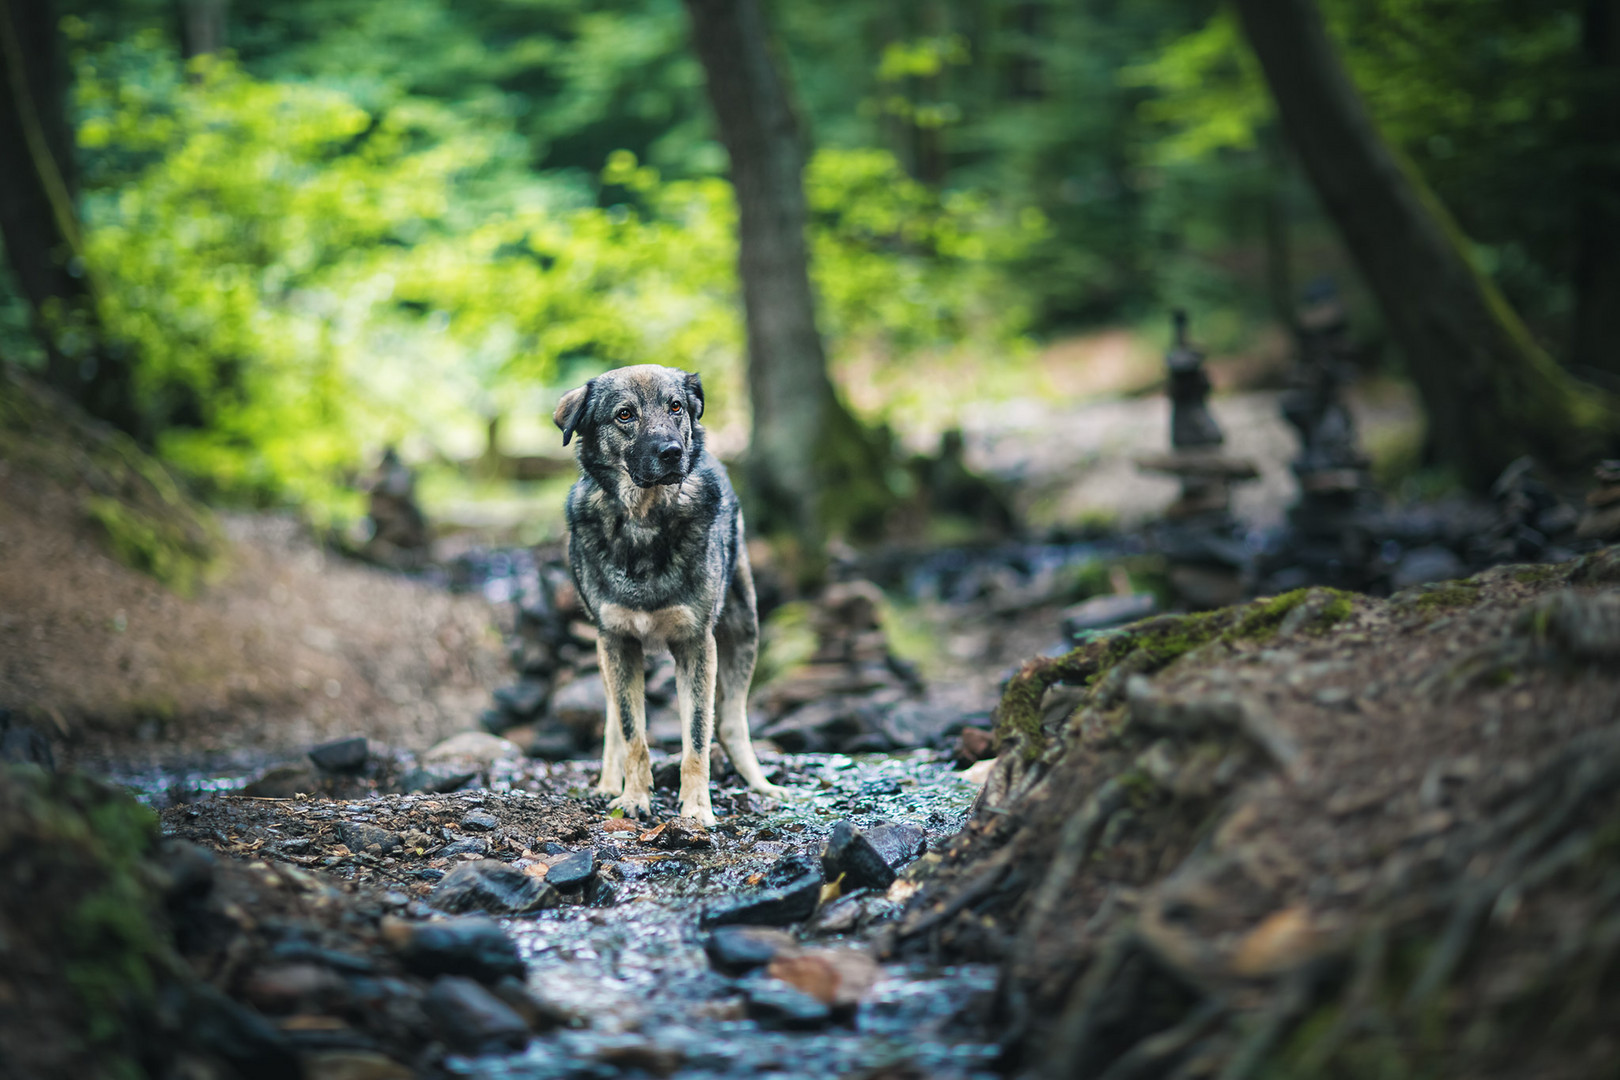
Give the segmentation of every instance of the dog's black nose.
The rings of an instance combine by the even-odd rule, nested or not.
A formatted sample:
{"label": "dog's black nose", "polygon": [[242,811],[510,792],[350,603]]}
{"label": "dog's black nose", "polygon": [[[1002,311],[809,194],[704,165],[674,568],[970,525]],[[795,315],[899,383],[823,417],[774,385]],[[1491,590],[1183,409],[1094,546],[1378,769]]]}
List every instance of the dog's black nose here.
{"label": "dog's black nose", "polygon": [[658,451],[658,457],[665,466],[672,467],[679,464],[683,451],[683,445],[677,441],[672,441],[663,445]]}

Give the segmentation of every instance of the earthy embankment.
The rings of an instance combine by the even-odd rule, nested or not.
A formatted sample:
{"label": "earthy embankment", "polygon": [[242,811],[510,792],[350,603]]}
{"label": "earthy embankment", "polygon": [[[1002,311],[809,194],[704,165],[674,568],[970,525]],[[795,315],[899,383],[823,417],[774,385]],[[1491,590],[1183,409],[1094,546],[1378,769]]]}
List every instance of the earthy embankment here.
{"label": "earthy embankment", "polygon": [[1590,1076],[1609,1072],[1620,1044],[1612,1024],[1620,943],[1620,547],[1559,566],[1503,566],[1468,580],[1411,590],[1381,602],[1318,589],[1210,614],[1149,620],[1055,660],[1032,660],[1012,682],[998,712],[1002,754],[966,831],[912,872],[926,881],[887,942],[892,953],[1005,964],[998,1003],[1013,1071],[1032,1076]]}

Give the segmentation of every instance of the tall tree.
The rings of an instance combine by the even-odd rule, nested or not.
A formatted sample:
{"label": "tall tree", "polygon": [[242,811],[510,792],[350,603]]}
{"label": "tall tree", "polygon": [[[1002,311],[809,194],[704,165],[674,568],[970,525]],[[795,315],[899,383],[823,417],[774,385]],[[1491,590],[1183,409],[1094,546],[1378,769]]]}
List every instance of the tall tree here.
{"label": "tall tree", "polygon": [[829,530],[864,525],[851,517],[883,473],[876,441],[854,419],[837,396],[829,375],[808,272],[807,213],[802,177],[807,149],[757,0],[686,0],[696,51],[705,70],[708,92],[727,154],[739,212],[739,269],[745,312],[752,427],[747,486],[758,527],[770,532],[796,527],[808,550],[818,551]]}
{"label": "tall tree", "polygon": [[1472,263],[1462,234],[1416,170],[1384,141],[1343,65],[1314,0],[1234,0],[1241,22],[1274,98],[1284,132],[1383,311],[1425,404],[1431,441],[1441,458],[1474,486],[1485,486],[1513,458],[1529,452],[1553,467],[1573,468],[1614,442],[1620,431],[1620,411],[1614,400],[1571,378],[1540,348],[1492,283]]}
{"label": "tall tree", "polygon": [[34,325],[48,357],[47,381],[95,415],[133,432],[137,422],[129,357],[106,341],[97,316],[92,273],[85,260],[75,201],[72,137],[66,110],[68,75],[58,36],[54,0],[0,0],[0,146],[7,149],[0,161],[0,235],[20,289],[32,309]]}
{"label": "tall tree", "polygon": [[1570,355],[1576,369],[1592,369],[1620,381],[1620,0],[1587,0],[1583,14],[1583,42],[1585,57],[1582,133],[1586,141],[1580,199],[1576,207],[1577,251],[1575,270],[1575,310]]}
{"label": "tall tree", "polygon": [[179,19],[182,52],[187,59],[219,52],[227,45],[227,17],[229,0],[178,0],[177,14]]}

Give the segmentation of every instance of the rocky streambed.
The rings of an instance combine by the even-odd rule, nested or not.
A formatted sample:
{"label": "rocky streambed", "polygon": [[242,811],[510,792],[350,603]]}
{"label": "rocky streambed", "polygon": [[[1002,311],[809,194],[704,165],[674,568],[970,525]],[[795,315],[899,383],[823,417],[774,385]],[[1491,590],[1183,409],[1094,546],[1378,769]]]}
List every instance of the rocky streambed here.
{"label": "rocky streambed", "polygon": [[191,1063],[206,1075],[254,1075],[259,1060],[325,1077],[439,1075],[498,1077],[849,1075],[990,1076],[997,1049],[985,1023],[996,972],[986,965],[949,966],[925,958],[883,963],[870,944],[940,858],[930,851],[960,828],[980,787],[936,750],[892,754],[771,754],[765,767],[793,796],[776,803],[723,782],[714,801],[722,820],[711,830],[677,817],[673,791],[659,790],[647,822],[609,816],[584,763],[508,762],[481,776],[471,789],[338,799],[305,795],[275,798],[223,793],[162,810],[157,901],[192,989],[209,993],[206,1024],[172,1022],[170,1036],[139,1052]]}

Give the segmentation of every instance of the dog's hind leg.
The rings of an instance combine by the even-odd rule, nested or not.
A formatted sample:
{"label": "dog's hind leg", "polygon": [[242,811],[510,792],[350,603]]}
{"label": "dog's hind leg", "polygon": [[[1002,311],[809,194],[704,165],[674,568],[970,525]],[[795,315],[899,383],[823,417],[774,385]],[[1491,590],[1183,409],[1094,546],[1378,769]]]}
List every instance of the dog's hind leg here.
{"label": "dog's hind leg", "polygon": [[717,634],[718,664],[715,713],[717,738],[736,770],[752,790],[780,799],[790,794],[785,789],[767,782],[752,746],[747,718],[747,694],[751,682],[757,652],[756,638]]}
{"label": "dog's hind leg", "polygon": [[709,790],[709,750],[714,724],[716,667],[716,643],[713,633],[704,633],[702,637],[669,643],[676,665],[677,700],[682,726],[682,751],[680,793],[681,816],[695,818],[707,827],[715,824]]}
{"label": "dog's hind leg", "polygon": [[607,701],[603,772],[598,791],[616,795],[609,806],[640,816],[650,815],[651,768],[645,732],[644,655],[641,642],[634,637],[604,632],[598,638],[598,653]]}

